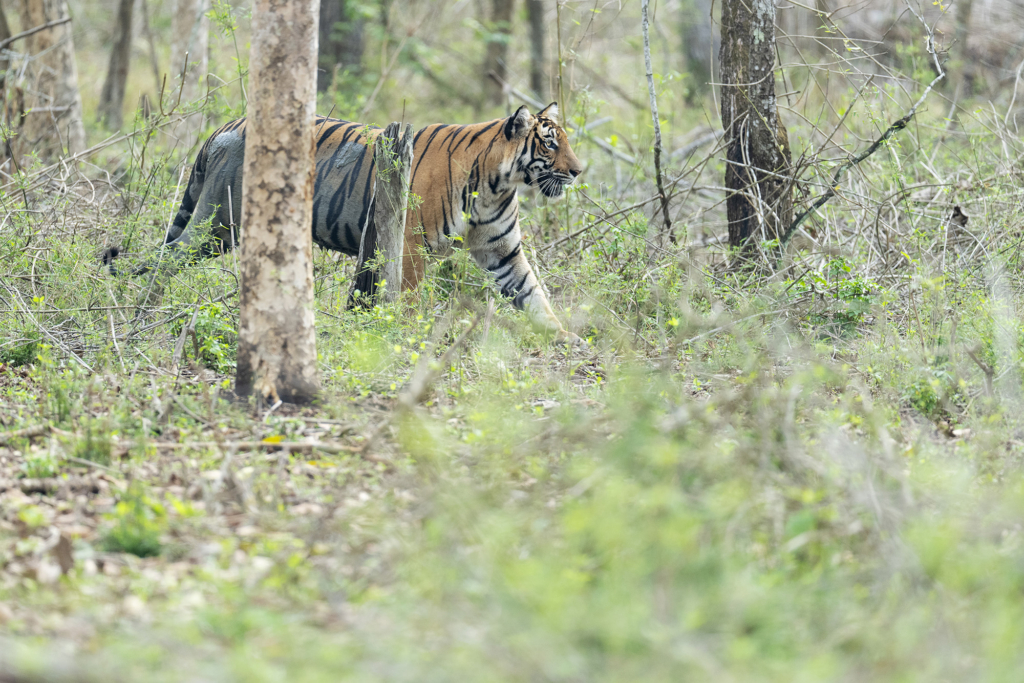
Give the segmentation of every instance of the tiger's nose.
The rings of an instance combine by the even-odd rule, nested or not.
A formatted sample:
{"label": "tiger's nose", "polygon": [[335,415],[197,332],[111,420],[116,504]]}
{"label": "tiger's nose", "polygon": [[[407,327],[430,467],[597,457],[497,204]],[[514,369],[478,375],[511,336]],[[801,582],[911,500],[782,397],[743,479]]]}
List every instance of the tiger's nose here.
{"label": "tiger's nose", "polygon": [[581,173],[580,169],[574,167],[570,167],[569,170],[570,175],[574,178],[576,178]]}

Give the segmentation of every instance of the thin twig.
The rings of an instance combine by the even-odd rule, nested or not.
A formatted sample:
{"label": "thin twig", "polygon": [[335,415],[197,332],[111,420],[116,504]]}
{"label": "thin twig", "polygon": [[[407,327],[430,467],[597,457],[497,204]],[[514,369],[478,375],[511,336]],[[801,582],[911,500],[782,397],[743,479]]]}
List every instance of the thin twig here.
{"label": "thin twig", "polygon": [[23,31],[4,40],[0,41],[0,50],[4,49],[18,40],[35,34],[36,33],[70,22],[73,19],[70,17],[64,18],[48,22],[45,24]]}
{"label": "thin twig", "polygon": [[[846,170],[858,164],[873,154],[890,138],[908,125],[936,84],[946,76],[938,59],[934,43],[933,31],[926,26],[928,31],[927,50],[932,55],[938,74],[927,87],[906,115],[890,125],[875,142],[862,153],[848,160],[839,166],[834,173],[830,184],[826,192],[822,195],[806,210],[796,217],[786,230],[780,241],[780,251],[784,252],[789,242],[802,223],[836,194],[841,177]],[[923,22],[921,17],[913,12]]]}
{"label": "thin twig", "polygon": [[642,27],[644,55],[651,113],[654,131],[654,161],[656,185],[660,196],[664,227],[664,231],[668,236],[671,243],[676,244],[676,239],[672,229],[667,196],[664,189],[661,166],[662,148],[662,139],[653,74],[650,46],[648,8],[650,0],[642,0],[641,5]]}

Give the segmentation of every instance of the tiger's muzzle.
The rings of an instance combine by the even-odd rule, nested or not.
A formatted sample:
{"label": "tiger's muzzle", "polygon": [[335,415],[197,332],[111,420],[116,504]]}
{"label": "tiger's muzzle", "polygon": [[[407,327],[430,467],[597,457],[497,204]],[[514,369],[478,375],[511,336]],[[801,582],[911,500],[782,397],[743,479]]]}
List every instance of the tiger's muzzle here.
{"label": "tiger's muzzle", "polygon": [[537,182],[538,187],[544,195],[550,198],[560,198],[564,193],[565,187],[573,183],[577,174],[570,174],[554,171],[538,177]]}

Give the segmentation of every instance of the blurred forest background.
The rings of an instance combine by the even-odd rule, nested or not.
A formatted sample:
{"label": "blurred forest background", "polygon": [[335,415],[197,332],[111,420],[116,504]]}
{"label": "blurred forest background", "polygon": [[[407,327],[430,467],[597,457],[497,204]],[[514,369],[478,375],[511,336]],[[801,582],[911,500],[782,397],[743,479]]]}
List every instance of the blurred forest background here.
{"label": "blurred forest background", "polygon": [[[0,172],[0,680],[817,681],[1012,681],[1024,678],[1024,279],[1021,274],[1024,239],[1024,6],[1018,0],[821,0],[752,2],[766,17],[775,6],[775,99],[792,156],[793,235],[756,232],[745,251],[730,243],[726,204],[738,194],[725,178],[731,154],[722,132],[721,11],[736,0],[658,0],[649,2],[651,71],[664,150],[660,193],[639,0],[337,0],[322,2],[317,113],[369,123],[470,123],[558,101],[569,140],[586,169],[560,202],[520,192],[524,250],[550,291],[556,314],[589,345],[556,348],[495,293],[491,280],[463,252],[430,267],[423,287],[394,304],[347,310],[355,264],[335,253],[315,250],[317,350],[324,395],[315,406],[265,408],[233,399],[238,300],[237,262],[232,254],[184,269],[154,298],[145,278],[113,277],[99,263],[102,248],[119,245],[130,263],[158,246],[179,204],[197,148],[216,127],[247,112],[250,6],[216,0],[0,0],[3,142]],[[400,393],[416,377],[430,377],[422,406],[401,408]]]}

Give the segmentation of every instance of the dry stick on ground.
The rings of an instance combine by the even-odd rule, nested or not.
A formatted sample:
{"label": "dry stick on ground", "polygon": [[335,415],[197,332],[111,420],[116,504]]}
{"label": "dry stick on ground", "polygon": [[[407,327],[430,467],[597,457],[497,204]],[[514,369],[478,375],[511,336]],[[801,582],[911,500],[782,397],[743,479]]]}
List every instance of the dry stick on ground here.
{"label": "dry stick on ground", "polygon": [[175,449],[193,449],[217,447],[241,450],[271,450],[282,449],[299,450],[316,449],[331,453],[354,453],[362,451],[360,447],[328,442],[308,441],[298,441],[294,442],[280,441],[227,441],[223,442],[211,441],[182,443],[174,442],[153,442],[149,444],[156,448]]}
{"label": "dry stick on ground", "polygon": [[[939,60],[935,46],[933,30],[925,26],[928,32],[927,43],[927,50],[932,57],[938,73],[905,116],[891,124],[873,144],[863,152],[840,165],[833,174],[832,180],[826,192],[822,195],[807,209],[794,219],[781,238],[779,249],[783,253],[798,228],[808,217],[835,196],[841,177],[846,170],[860,163],[876,152],[893,135],[906,127],[916,114],[918,110],[937,83],[945,77],[945,73]],[[924,24],[924,20],[911,8],[911,10]]]}
{"label": "dry stick on ground", "polygon": [[195,326],[197,320],[201,302],[196,302],[190,322],[183,327],[175,346],[172,357],[171,370],[177,380],[180,370],[179,365],[183,352],[186,338],[189,334],[194,332]]}
{"label": "dry stick on ground", "polygon": [[29,438],[42,435],[48,432],[50,429],[49,425],[44,424],[6,432],[0,434],[0,445],[4,445],[14,439]]}
{"label": "dry stick on ground", "polygon": [[668,198],[664,190],[661,169],[662,142],[655,87],[654,83],[650,47],[648,10],[649,0],[642,0],[641,7],[644,55],[651,112],[654,130],[654,160],[656,184],[661,200],[661,206],[664,223],[664,231],[673,245],[677,242],[672,230],[668,204]]}
{"label": "dry stick on ground", "polygon": [[182,443],[174,442],[152,442],[148,444],[158,449],[186,449],[184,450],[214,448],[232,451],[259,450],[280,450],[285,451],[314,450],[334,454],[349,454],[358,455],[371,462],[378,462],[390,465],[391,461],[386,458],[365,453],[366,447],[369,443],[369,437],[363,446],[352,446],[330,442],[306,441],[287,442],[253,441],[229,441],[221,442],[213,441]]}
{"label": "dry stick on ground", "polygon": [[[478,314],[470,325],[433,365],[432,359],[425,357],[420,361],[408,386],[398,397],[398,406],[400,410],[410,411],[423,401],[430,387],[444,368],[448,367],[454,354],[465,342],[484,316]],[[494,301],[490,300],[486,317],[490,318],[493,314]]]}
{"label": "dry stick on ground", "polygon": [[[6,444],[12,440],[22,438],[30,438],[43,435],[52,432],[67,437],[72,436],[77,437],[77,434],[57,429],[48,424],[44,424],[2,433],[0,433],[0,445]],[[89,467],[94,467],[120,474],[118,470],[98,463],[73,456],[64,456],[64,460]]]}

